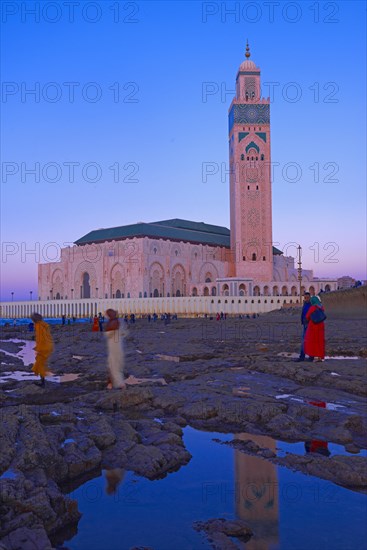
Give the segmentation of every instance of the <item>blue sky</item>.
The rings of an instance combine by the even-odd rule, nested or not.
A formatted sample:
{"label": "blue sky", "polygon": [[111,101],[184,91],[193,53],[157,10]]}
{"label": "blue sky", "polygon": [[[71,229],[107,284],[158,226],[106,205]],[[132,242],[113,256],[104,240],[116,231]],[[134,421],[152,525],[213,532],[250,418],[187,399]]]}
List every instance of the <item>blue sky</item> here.
{"label": "blue sky", "polygon": [[[271,108],[272,161],[274,165],[273,198],[273,240],[280,249],[293,253],[292,242],[302,244],[305,267],[314,269],[315,275],[337,277],[347,274],[366,279],[366,136],[365,123],[366,67],[365,2],[175,2],[77,2],[72,13],[68,2],[2,2],[2,139],[1,228],[2,250],[1,300],[28,298],[30,289],[36,297],[38,262],[56,257],[60,248],[96,228],[176,217],[229,226],[227,111],[232,98],[237,70],[244,57],[246,38],[250,42],[252,60],[260,67],[265,98],[273,92]],[[219,171],[203,181],[204,163],[213,163]]]}

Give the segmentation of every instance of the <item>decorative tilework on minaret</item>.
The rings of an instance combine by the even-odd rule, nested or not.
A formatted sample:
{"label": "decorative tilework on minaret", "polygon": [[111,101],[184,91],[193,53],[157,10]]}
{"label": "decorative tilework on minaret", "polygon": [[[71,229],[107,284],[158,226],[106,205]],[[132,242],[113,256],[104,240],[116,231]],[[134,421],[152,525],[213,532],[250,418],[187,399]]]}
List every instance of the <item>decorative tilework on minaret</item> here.
{"label": "decorative tilework on minaret", "polygon": [[236,78],[236,95],[231,104],[229,111],[229,136],[230,188],[231,248],[234,265],[230,271],[238,277],[249,277],[257,281],[271,281],[273,277],[271,180],[270,147],[270,99],[261,99],[260,84],[260,69],[250,58],[250,50],[247,42],[245,60],[240,66]]}

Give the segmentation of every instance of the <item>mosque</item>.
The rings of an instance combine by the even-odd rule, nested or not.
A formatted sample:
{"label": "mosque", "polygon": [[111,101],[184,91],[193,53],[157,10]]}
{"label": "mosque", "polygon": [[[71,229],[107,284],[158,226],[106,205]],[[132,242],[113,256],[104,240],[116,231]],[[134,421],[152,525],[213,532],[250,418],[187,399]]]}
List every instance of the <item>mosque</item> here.
{"label": "mosque", "polygon": [[[75,241],[75,246],[62,249],[60,261],[39,265],[38,280],[39,300],[56,300],[94,298],[101,299],[196,296],[299,296],[298,273],[293,256],[286,256],[272,245],[271,141],[270,134],[270,98],[260,98],[260,69],[250,58],[250,52],[247,44],[245,59],[241,64],[236,75],[236,94],[229,108],[230,222],[230,228],[180,219],[173,219],[94,230]],[[316,294],[322,291],[337,290],[337,279],[321,279],[314,276],[312,270],[302,269],[302,289]]]}

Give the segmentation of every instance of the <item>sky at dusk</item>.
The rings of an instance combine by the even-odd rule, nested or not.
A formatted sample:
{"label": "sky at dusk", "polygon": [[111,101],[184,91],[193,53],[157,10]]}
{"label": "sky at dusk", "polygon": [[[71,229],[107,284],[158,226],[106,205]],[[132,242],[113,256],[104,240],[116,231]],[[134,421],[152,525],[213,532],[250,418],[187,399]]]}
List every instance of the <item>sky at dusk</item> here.
{"label": "sky at dusk", "polygon": [[37,297],[37,265],[58,257],[59,251],[93,229],[174,218],[181,218],[229,227],[228,108],[233,98],[236,74],[249,40],[252,60],[261,68],[262,97],[271,97],[271,149],[273,168],[273,243],[289,255],[295,255],[295,243],[303,248],[303,265],[320,277],[349,275],[366,280],[366,43],[364,2],[199,2],[121,2],[108,0],[97,2],[2,2],[1,193],[1,301],[18,300]]}

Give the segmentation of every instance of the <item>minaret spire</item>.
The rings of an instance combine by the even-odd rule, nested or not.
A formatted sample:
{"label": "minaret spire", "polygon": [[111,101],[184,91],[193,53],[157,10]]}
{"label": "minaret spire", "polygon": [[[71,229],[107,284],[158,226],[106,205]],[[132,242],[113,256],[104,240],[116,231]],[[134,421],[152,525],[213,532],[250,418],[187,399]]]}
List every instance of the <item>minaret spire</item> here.
{"label": "minaret spire", "polygon": [[246,51],[245,56],[248,60],[249,59],[251,54],[250,55],[250,50],[248,42],[248,38],[247,40],[246,47]]}

